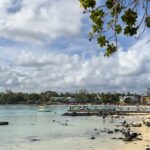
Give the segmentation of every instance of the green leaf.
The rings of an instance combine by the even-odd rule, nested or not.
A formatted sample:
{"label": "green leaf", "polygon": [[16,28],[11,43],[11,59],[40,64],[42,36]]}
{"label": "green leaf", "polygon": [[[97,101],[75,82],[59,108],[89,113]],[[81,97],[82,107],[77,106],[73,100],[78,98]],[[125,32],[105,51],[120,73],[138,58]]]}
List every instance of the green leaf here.
{"label": "green leaf", "polygon": [[84,9],[90,8],[94,8],[96,4],[96,0],[79,0],[81,5]]}
{"label": "green leaf", "polygon": [[111,55],[117,51],[117,47],[112,43],[111,44],[107,44],[107,46],[105,56],[109,57]]}
{"label": "green leaf", "polygon": [[115,28],[116,33],[119,34],[122,32],[122,28],[121,25],[116,25]]}
{"label": "green leaf", "polygon": [[121,17],[122,21],[126,23],[128,26],[132,26],[136,24],[137,18],[137,12],[134,11],[129,8],[129,9],[125,11],[124,15]]}
{"label": "green leaf", "polygon": [[138,27],[128,26],[126,26],[124,30],[124,34],[128,36],[132,36],[137,34],[137,31]]}
{"label": "green leaf", "polygon": [[114,7],[115,1],[116,0],[107,0],[106,3],[107,8],[110,9],[113,7]]}
{"label": "green leaf", "polygon": [[102,47],[107,46],[105,45],[109,42],[107,41],[105,36],[101,36],[97,38],[97,43]]}
{"label": "green leaf", "polygon": [[[85,13],[89,13],[92,24],[92,31],[89,35],[89,39],[90,41],[94,38],[98,39],[97,40],[97,44],[101,47],[106,47],[106,54],[104,55],[108,56],[112,55],[116,50],[117,52],[117,43],[114,44],[112,41],[108,41],[107,39],[118,41],[113,38],[117,37],[116,34],[118,35],[118,34],[122,33],[122,30],[125,36],[133,36],[137,34],[137,31],[139,27],[137,23],[141,21],[139,20],[137,22],[138,16],[141,20],[140,16],[140,12],[137,11],[142,9],[145,19],[145,21],[142,17],[141,24],[144,22],[146,27],[150,29],[150,16],[148,16],[148,10],[144,9],[143,10],[143,6],[146,6],[147,1],[142,1],[139,3],[136,2],[136,0],[124,2],[124,0],[105,0],[102,5],[99,5],[100,0],[79,0],[83,8]],[[112,35],[111,38],[110,37],[109,39],[110,35]],[[140,6],[139,8],[137,7]]]}
{"label": "green leaf", "polygon": [[145,19],[145,23],[148,28],[150,28],[150,16],[147,16]]}
{"label": "green leaf", "polygon": [[98,31],[98,30],[96,25],[94,25],[92,26],[93,32],[94,33]]}
{"label": "green leaf", "polygon": [[[90,17],[93,23],[94,21],[96,28],[101,30],[103,26],[103,20],[102,19],[105,14],[103,11],[104,10],[100,10],[96,9],[96,10],[91,11],[91,13]],[[95,26],[93,29],[94,33],[95,31]]]}

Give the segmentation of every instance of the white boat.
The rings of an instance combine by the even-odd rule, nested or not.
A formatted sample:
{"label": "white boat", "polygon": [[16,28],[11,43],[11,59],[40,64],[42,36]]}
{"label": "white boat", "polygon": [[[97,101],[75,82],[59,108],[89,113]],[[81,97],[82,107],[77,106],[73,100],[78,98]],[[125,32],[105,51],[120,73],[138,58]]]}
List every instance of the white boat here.
{"label": "white boat", "polygon": [[45,106],[39,106],[41,107],[37,108],[37,111],[40,112],[51,112],[50,108],[49,108]]}

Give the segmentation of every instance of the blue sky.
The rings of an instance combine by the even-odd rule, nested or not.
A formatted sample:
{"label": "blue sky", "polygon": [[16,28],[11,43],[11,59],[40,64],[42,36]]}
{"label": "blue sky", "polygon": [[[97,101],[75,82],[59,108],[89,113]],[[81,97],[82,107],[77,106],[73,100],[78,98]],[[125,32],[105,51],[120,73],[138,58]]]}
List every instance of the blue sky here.
{"label": "blue sky", "polygon": [[98,91],[125,92],[129,91],[138,92],[144,92],[150,85],[150,44],[144,45],[150,38],[147,30],[139,40],[128,38],[121,36],[119,38],[119,48],[118,52],[109,58],[104,57],[104,51],[97,45],[95,40],[91,42],[88,41],[88,34],[90,30],[90,23],[87,16],[83,15],[78,0],[60,0],[56,1],[52,0],[32,0],[32,4],[30,0],[1,0],[0,7],[0,52],[0,90],[11,89],[14,91],[33,92],[39,92],[47,90],[53,90],[62,92],[69,91],[74,91],[82,89],[86,89],[90,91]]}

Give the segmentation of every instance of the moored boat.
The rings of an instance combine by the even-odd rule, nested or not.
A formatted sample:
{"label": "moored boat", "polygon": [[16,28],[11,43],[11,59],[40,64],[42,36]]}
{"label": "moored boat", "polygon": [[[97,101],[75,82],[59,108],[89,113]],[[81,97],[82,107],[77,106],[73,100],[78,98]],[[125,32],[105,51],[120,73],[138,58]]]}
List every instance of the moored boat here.
{"label": "moored boat", "polygon": [[40,112],[51,112],[50,108],[45,106],[39,106],[41,107],[37,108],[37,111]]}

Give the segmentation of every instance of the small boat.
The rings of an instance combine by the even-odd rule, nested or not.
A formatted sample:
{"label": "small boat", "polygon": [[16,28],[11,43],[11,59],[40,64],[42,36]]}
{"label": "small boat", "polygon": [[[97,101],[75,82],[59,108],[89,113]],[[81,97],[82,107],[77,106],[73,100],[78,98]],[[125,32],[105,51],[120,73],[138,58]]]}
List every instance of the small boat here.
{"label": "small boat", "polygon": [[49,108],[45,106],[39,106],[41,107],[37,108],[37,111],[40,112],[51,112],[50,108]]}

